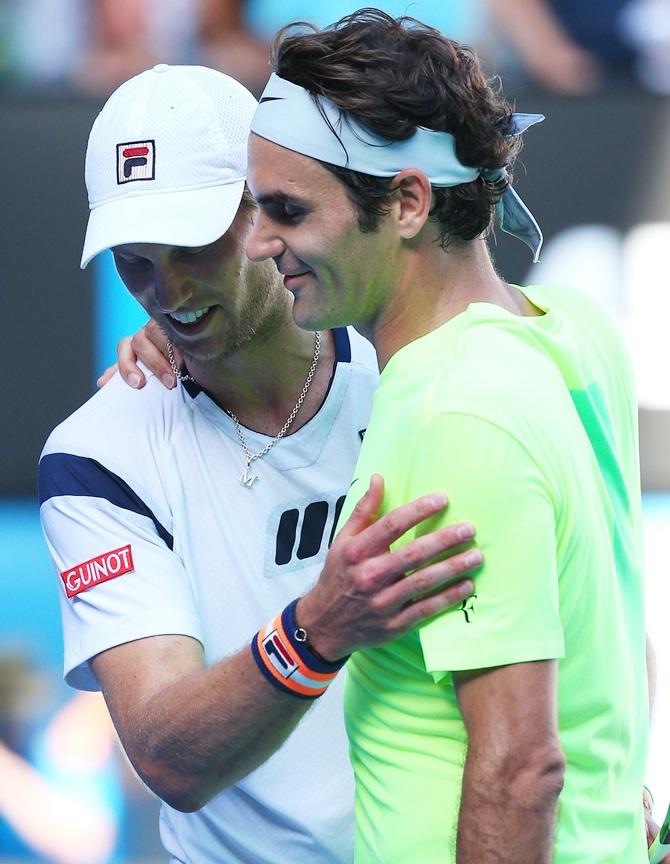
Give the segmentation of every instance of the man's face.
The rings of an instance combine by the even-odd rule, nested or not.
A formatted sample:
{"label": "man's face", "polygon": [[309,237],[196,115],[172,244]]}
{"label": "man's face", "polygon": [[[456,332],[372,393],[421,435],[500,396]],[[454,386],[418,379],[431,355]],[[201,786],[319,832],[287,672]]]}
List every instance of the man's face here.
{"label": "man's face", "polygon": [[346,187],[316,160],[293,152],[252,134],[249,143],[248,184],[260,207],[247,247],[247,255],[256,262],[272,257],[284,279],[284,286],[294,295],[293,316],[299,326],[313,330],[353,323],[365,332],[369,331],[393,285],[393,275],[398,255],[398,240],[391,221],[383,216],[377,231],[363,234],[359,228],[356,210],[347,197]]}
{"label": "man's face", "polygon": [[126,287],[186,357],[201,362],[211,362],[233,354],[269,322],[276,307],[280,289],[271,265],[251,263],[243,252],[251,230],[252,209],[243,203],[228,231],[216,241],[203,247],[182,247],[151,243],[123,244],[112,249],[117,269]]}

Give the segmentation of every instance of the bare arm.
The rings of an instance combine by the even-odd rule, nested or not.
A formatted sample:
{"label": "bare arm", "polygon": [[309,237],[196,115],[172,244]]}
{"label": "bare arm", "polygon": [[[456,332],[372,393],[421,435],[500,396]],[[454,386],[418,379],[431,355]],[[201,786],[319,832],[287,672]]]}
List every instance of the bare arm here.
{"label": "bare arm", "polygon": [[244,0],[201,0],[200,9],[201,22],[200,35],[209,64],[231,75],[257,93],[261,91],[270,74],[268,46],[257,38],[247,29],[243,12]]}
{"label": "bare arm", "polygon": [[[90,797],[90,780],[112,754],[115,743],[114,732],[101,699],[89,693],[79,693],[58,710],[44,731],[40,749],[46,759],[45,771],[39,770],[0,741],[0,814],[32,850],[55,864],[101,864],[108,861],[116,840],[118,827],[114,813],[103,803]],[[67,765],[67,782],[59,773]],[[81,779],[82,783],[72,782],[75,777]],[[87,730],[84,736],[79,733],[83,729]]]}
{"label": "bare arm", "polygon": [[468,732],[468,749],[464,772],[458,829],[457,864],[480,864],[486,860],[506,864],[551,864],[556,806],[563,782],[564,758],[559,745],[556,717],[556,685],[557,665],[555,660],[518,664],[456,675],[456,682],[459,705]]}
{"label": "bare arm", "polygon": [[[262,677],[249,648],[205,668],[200,643],[185,636],[161,636],[134,641],[103,652],[92,660],[92,669],[99,680],[124,748],[140,776],[159,797],[178,810],[191,811],[202,807],[214,795],[259,766],[284,742],[310,704],[281,691]],[[459,526],[451,526],[418,539],[392,554],[387,550],[390,543],[418,523],[446,507],[445,497],[426,496],[374,521],[384,493],[381,478],[377,477],[334,542],[316,586],[300,601],[307,605],[298,622],[310,632],[313,620],[316,638],[326,616],[334,626],[324,629],[330,636],[313,646],[333,658],[346,656],[353,648],[394,638],[428,615],[461,601],[472,589],[472,582],[454,583],[481,562],[462,552],[423,569],[421,577],[403,578],[411,559],[413,567],[430,562],[438,555],[465,543]]]}
{"label": "bare arm", "polygon": [[100,683],[117,731],[131,762],[144,782],[164,801],[179,810],[190,812],[203,806],[212,796],[256,768],[276,750],[291,732],[309,706],[308,702],[296,699],[272,687],[261,675],[248,649],[205,668],[200,644],[187,636],[158,636],[123,644],[100,654],[90,663]]}
{"label": "bare arm", "polygon": [[0,742],[0,812],[21,838],[35,851],[57,864],[94,864],[108,860],[116,835],[116,826],[111,814],[58,788],[41,775],[35,768]]}
{"label": "bare arm", "polygon": [[574,41],[561,24],[545,0],[488,0],[488,5],[493,19],[516,50],[522,63],[540,84],[556,92],[570,94],[583,94],[593,92],[602,84],[602,71],[596,59]]}

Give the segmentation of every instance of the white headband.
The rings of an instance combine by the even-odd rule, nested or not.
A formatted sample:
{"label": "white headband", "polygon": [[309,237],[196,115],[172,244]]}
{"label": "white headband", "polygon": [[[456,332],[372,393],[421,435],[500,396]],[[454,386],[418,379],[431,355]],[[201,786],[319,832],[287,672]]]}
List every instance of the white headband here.
{"label": "white headband", "polygon": [[[414,168],[421,170],[435,187],[450,187],[473,181],[480,176],[493,183],[506,175],[506,169],[485,170],[463,165],[455,154],[455,139],[452,134],[419,127],[411,138],[401,141],[390,141],[376,134],[358,122],[351,113],[343,111],[323,96],[316,97],[307,90],[272,73],[251,123],[251,132],[293,151],[324,162],[377,177],[393,177],[403,169]],[[537,223],[511,186],[508,186],[496,208],[502,229],[524,241],[532,250],[537,262],[543,235]],[[543,120],[543,115],[527,114],[513,114],[510,134],[518,135],[530,126]]]}

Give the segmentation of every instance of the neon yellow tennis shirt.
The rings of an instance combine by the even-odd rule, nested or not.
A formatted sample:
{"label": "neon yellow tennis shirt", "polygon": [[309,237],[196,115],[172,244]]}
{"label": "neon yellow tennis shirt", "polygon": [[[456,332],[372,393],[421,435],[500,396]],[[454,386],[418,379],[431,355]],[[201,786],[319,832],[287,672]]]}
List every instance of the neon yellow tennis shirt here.
{"label": "neon yellow tennis shirt", "polygon": [[546,659],[559,658],[559,731],[568,766],[559,805],[553,862],[562,864],[641,864],[647,860],[641,801],[648,722],[645,657],[636,402],[627,355],[611,322],[592,301],[571,289],[533,287],[523,291],[546,314],[536,317],[518,317],[493,304],[477,303],[436,330],[402,348],[384,368],[352,488],[341,517],[343,523],[375,471],[386,478],[384,512],[425,493],[444,489],[451,501],[447,513],[430,526],[463,519],[474,523],[486,561],[476,580],[476,595],[390,645],[355,654],[349,664],[345,708],[356,782],[356,864],[443,864],[454,860],[466,734],[455,695],[451,672]]}

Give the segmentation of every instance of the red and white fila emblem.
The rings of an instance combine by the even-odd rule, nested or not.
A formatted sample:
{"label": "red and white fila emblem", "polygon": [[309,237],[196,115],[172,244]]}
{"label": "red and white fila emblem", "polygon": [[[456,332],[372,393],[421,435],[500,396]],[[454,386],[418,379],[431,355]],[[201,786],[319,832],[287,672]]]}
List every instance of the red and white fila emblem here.
{"label": "red and white fila emblem", "polygon": [[274,667],[283,678],[289,678],[298,667],[283,642],[277,630],[274,630],[264,638],[262,643],[267,656]]}
{"label": "red and white fila emblem", "polygon": [[134,570],[134,566],[131,548],[131,544],[109,551],[60,573],[67,595],[70,598],[96,585],[110,580]]}
{"label": "red and white fila emblem", "polygon": [[117,185],[138,180],[155,180],[155,140],[150,140],[135,142],[129,142],[117,144]]}

